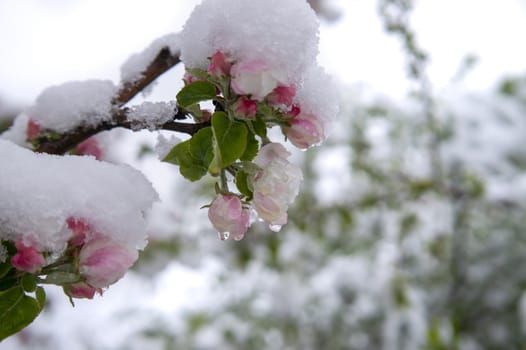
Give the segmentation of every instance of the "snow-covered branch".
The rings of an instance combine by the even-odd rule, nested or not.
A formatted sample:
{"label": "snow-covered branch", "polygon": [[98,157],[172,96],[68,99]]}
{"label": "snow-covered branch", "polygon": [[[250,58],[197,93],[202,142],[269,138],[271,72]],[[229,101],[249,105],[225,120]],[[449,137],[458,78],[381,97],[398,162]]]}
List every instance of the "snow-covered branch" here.
{"label": "snow-covered branch", "polygon": [[120,107],[127,103],[147,86],[155,80],[161,75],[176,65],[181,62],[178,52],[174,54],[169,47],[165,46],[160,49],[155,57],[147,67],[145,71],[142,72],[137,79],[129,81],[125,81],[120,85],[122,86],[116,96],[113,100],[113,104]]}
{"label": "snow-covered branch", "polygon": [[35,149],[36,152],[55,154],[63,154],[88,138],[100,132],[109,130],[120,127],[132,130],[150,129],[151,130],[167,130],[179,132],[192,135],[201,129],[211,124],[209,122],[199,123],[188,123],[178,122],[174,120],[186,118],[186,110],[174,108],[172,115],[168,121],[160,120],[158,123],[146,122],[139,120],[134,120],[129,117],[134,114],[134,110],[129,108],[123,108],[116,111],[112,116],[111,121],[102,121],[96,125],[88,126],[80,126],[58,137],[54,136],[44,136],[39,138],[38,145]]}
{"label": "snow-covered branch", "polygon": [[[146,122],[138,118],[132,118],[137,110],[142,110],[143,115],[146,112],[144,106],[152,106],[152,103],[147,102],[142,106],[133,109],[122,107],[164,73],[181,62],[179,52],[172,50],[166,42],[166,36],[154,42],[151,46],[139,54],[132,56],[122,68],[128,68],[128,71],[139,70],[138,74],[123,72],[123,80],[112,98],[109,108],[109,118],[99,118],[96,123],[80,125],[63,133],[41,134],[36,144],[35,151],[53,154],[63,154],[88,138],[100,132],[119,127],[135,130],[145,129],[168,130],[186,133],[192,135],[203,127],[209,125],[192,124],[175,122],[176,119],[186,119],[186,111],[173,106],[171,115],[166,116],[166,106],[164,113],[164,118]],[[147,67],[142,69],[136,67]]]}

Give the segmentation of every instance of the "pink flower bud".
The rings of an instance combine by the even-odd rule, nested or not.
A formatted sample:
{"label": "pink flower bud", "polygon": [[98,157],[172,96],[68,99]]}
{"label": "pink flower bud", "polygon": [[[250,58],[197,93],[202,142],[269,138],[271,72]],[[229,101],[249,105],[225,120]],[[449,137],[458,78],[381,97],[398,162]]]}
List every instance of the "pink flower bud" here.
{"label": "pink flower bud", "polygon": [[81,246],[84,244],[88,234],[93,232],[92,228],[85,220],[80,218],[68,217],[66,221],[68,228],[72,231],[73,235],[69,240],[70,246]]}
{"label": "pink flower bud", "polygon": [[291,117],[295,117],[301,113],[301,110],[299,106],[295,105],[293,105],[291,109],[287,114],[287,115]]}
{"label": "pink flower bud", "polygon": [[237,240],[242,239],[249,226],[249,213],[248,209],[244,209],[239,198],[231,195],[218,195],[211,205],[208,212],[208,216],[215,229],[219,232],[221,239],[225,239],[230,236]]}
{"label": "pink flower bud", "polygon": [[83,282],[72,284],[64,286],[64,290],[67,295],[73,298],[78,298],[93,299],[96,292],[102,295],[102,289],[93,287]]}
{"label": "pink flower bud", "polygon": [[272,92],[283,79],[277,71],[271,71],[263,61],[255,60],[257,61],[242,61],[237,63],[232,66],[231,75],[232,73],[232,88],[237,94],[244,95],[251,95],[252,98],[259,101],[263,100],[265,96]]}
{"label": "pink flower bud", "polygon": [[230,74],[231,64],[226,58],[224,54],[218,51],[211,57],[211,61],[208,70],[211,76],[218,78],[220,78]]}
{"label": "pink flower bud", "polygon": [[322,121],[316,116],[312,114],[301,114],[292,119],[290,127],[285,129],[286,136],[290,140],[292,144],[301,149],[305,149],[313,145],[320,143],[324,138],[324,127]]}
{"label": "pink flower bud", "polygon": [[79,270],[81,275],[90,286],[97,288],[104,288],[114,283],[122,277],[138,258],[138,254],[136,249],[122,245],[108,238],[100,236],[94,238],[86,243],[79,252]]}
{"label": "pink flower bud", "polygon": [[41,126],[38,122],[31,119],[29,119],[27,124],[26,133],[26,137],[28,141],[31,141],[35,139],[39,134],[41,130]]}
{"label": "pink flower bud", "polygon": [[234,111],[236,115],[236,116],[249,119],[254,119],[256,115],[257,109],[257,102],[249,99],[244,96],[241,96],[234,104]]}
{"label": "pink flower bud", "polygon": [[79,155],[89,155],[94,156],[97,160],[101,160],[102,158],[103,152],[98,141],[96,137],[90,137],[84,141],[79,144],[76,148],[75,153]]}
{"label": "pink flower bud", "polygon": [[44,265],[45,261],[41,253],[33,246],[24,244],[20,238],[15,241],[17,252],[11,259],[11,264],[17,269],[23,271],[34,273],[42,266]]}
{"label": "pink flower bud", "polygon": [[294,97],[296,93],[296,89],[292,86],[277,86],[267,97],[268,103],[272,106],[284,106],[288,107],[292,105]]}

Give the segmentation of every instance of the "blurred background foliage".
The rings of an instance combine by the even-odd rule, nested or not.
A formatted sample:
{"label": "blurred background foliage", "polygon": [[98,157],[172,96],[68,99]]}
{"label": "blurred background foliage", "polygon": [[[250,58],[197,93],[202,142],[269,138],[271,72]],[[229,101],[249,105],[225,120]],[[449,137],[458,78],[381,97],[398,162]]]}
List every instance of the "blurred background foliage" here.
{"label": "blurred background foliage", "polygon": [[[172,196],[185,202],[184,210],[178,213],[171,234],[153,237],[136,267],[136,272],[146,280],[156,278],[155,272],[175,260],[194,269],[201,269],[212,259],[216,265],[206,288],[207,303],[188,301],[182,315],[131,309],[122,318],[143,318],[148,322],[118,347],[124,349],[230,349],[477,350],[526,350],[526,233],[526,150],[524,146],[526,127],[526,76],[505,77],[495,89],[484,95],[469,95],[456,89],[455,83],[476,64],[476,58],[467,56],[448,91],[435,92],[426,74],[427,55],[409,24],[413,2],[409,0],[380,0],[377,8],[386,30],[399,39],[407,58],[407,75],[414,87],[405,101],[393,101],[357,85],[342,92],[342,113],[325,145],[293,155],[302,165],[305,179],[299,197],[289,212],[289,222],[277,235],[262,224],[255,224],[242,242],[220,242],[211,234],[204,209],[196,215],[194,209],[207,202],[212,183],[202,182],[195,186],[180,182]],[[310,1],[325,20],[337,20],[339,12],[326,1]],[[138,148],[142,158],[154,157],[143,144]]]}

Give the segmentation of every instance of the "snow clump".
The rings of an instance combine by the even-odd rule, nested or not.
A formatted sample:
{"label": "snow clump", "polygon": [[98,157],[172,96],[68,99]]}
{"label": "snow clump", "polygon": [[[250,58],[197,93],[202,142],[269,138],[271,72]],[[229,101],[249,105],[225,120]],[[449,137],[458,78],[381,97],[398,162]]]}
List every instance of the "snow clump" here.
{"label": "snow clump", "polygon": [[72,235],[67,224],[68,219],[73,218],[83,220],[93,227],[95,232],[130,247],[141,249],[146,245],[146,222],[144,216],[158,197],[152,186],[139,171],[125,165],[115,165],[98,161],[92,157],[80,156],[58,156],[34,153],[5,140],[0,140],[0,157],[4,162],[4,166],[0,167],[0,214],[0,239],[13,241],[20,239],[33,244],[41,251],[60,252]]}

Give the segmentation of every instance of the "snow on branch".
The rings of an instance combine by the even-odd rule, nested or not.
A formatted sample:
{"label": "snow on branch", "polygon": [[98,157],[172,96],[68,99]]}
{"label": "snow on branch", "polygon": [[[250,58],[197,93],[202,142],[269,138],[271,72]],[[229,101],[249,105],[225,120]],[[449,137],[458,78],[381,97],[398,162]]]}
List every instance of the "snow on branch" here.
{"label": "snow on branch", "polygon": [[136,95],[161,75],[176,65],[181,62],[179,50],[177,48],[177,34],[170,34],[156,40],[146,49],[142,52],[134,55],[129,58],[122,67],[121,72],[122,81],[120,89],[113,100],[113,104],[120,107],[127,103]]}
{"label": "snow on branch", "polygon": [[111,82],[94,80],[79,82],[70,82],[46,89],[37,99],[36,103],[27,111],[30,121],[27,132],[28,141],[35,141],[35,151],[56,154],[63,154],[88,138],[100,132],[118,127],[136,130],[143,129],[158,130],[162,129],[176,131],[192,135],[204,125],[175,122],[174,119],[186,119],[186,111],[177,107],[174,103],[155,103],[147,102],[140,106],[128,108],[123,106],[164,73],[181,62],[176,45],[176,35],[172,34],[156,40],[144,52],[131,56],[122,68],[122,81],[117,88]]}

